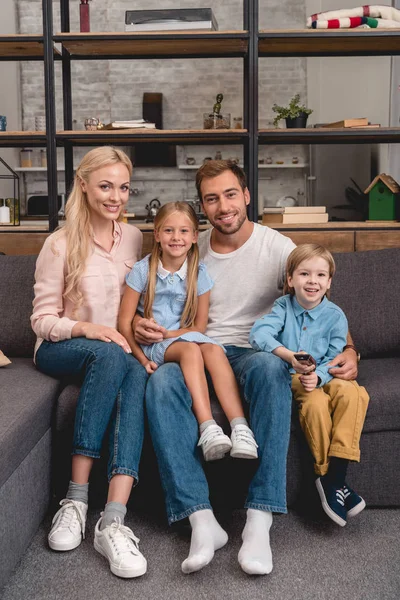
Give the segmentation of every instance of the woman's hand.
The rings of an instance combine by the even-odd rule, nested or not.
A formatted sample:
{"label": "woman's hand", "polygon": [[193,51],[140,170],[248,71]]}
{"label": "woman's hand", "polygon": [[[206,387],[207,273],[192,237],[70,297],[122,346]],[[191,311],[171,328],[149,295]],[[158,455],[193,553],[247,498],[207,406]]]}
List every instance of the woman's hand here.
{"label": "woman's hand", "polygon": [[318,377],[315,371],[313,371],[307,374],[303,375],[302,374],[299,378],[301,383],[306,391],[309,392],[313,391],[317,385],[318,381]]}
{"label": "woman's hand", "polygon": [[159,325],[158,325],[154,319],[150,319],[140,318],[134,324],[134,334],[136,342],[143,345],[149,345],[156,342],[161,342],[164,338],[167,333],[167,329]]}
{"label": "woman's hand", "polygon": [[108,342],[114,342],[123,348],[126,353],[131,353],[131,349],[127,341],[123,335],[113,328],[88,322],[79,322],[74,325],[71,333],[73,337],[85,337],[88,339],[93,339]]}
{"label": "woman's hand", "polygon": [[358,372],[357,355],[353,349],[347,349],[335,357],[329,364],[329,373],[334,377],[345,380],[352,380],[356,379]]}

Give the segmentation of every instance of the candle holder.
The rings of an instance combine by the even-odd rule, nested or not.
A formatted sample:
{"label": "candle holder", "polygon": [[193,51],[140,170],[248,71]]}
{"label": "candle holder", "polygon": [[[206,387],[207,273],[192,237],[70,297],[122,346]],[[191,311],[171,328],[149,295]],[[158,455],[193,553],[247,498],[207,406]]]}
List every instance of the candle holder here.
{"label": "candle holder", "polygon": [[[0,226],[20,226],[20,207],[19,203],[20,193],[20,182],[18,174],[0,157],[0,180],[8,180],[12,181],[13,192],[12,197],[9,197],[2,200],[0,208]],[[3,165],[8,172],[5,174],[1,172],[1,165]]]}

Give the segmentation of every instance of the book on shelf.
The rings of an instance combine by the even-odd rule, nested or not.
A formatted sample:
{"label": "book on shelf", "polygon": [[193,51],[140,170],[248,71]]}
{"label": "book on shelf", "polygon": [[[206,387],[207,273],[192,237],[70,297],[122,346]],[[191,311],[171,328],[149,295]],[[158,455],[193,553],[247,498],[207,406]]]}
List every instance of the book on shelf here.
{"label": "book on shelf", "polygon": [[369,123],[367,118],[363,117],[364,118],[358,118],[346,119],[334,122],[321,124],[321,127],[330,128],[341,128],[362,127],[367,126]]}
{"label": "book on shelf", "polygon": [[112,122],[103,126],[103,129],[109,130],[114,129],[135,129],[140,128],[151,129],[155,129],[155,124],[144,120],[145,119],[136,119],[138,120],[115,121]]}
{"label": "book on shelf", "polygon": [[141,10],[128,10],[125,14],[125,32],[154,31],[195,30],[218,30],[218,24],[211,8],[192,8],[190,9]]}
{"label": "book on shelf", "polygon": [[376,129],[381,127],[381,125],[379,124],[374,124],[368,123],[367,125],[355,126],[349,127],[352,129]]}
{"label": "book on shelf", "polygon": [[[326,207],[285,207],[279,212],[270,212],[268,209],[264,209],[262,220],[262,224],[278,224],[323,223],[328,222],[328,214],[326,211]],[[311,212],[311,209],[320,209],[320,212]],[[298,211],[292,212],[293,209],[299,209]]]}
{"label": "book on shelf", "polygon": [[326,206],[288,206],[286,207],[265,207],[263,210],[263,214],[278,214],[276,213],[285,214],[292,214],[315,213],[326,213]]}

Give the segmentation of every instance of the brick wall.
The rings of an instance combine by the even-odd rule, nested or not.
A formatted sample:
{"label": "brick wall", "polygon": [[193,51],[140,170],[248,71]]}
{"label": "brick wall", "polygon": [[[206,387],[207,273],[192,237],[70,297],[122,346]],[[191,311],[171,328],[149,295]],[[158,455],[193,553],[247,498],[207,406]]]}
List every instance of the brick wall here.
{"label": "brick wall", "polygon": [[[202,113],[211,109],[217,92],[224,93],[223,110],[234,116],[243,116],[243,59],[221,59],[72,61],[72,87],[74,128],[83,130],[83,122],[86,116],[98,116],[105,122],[115,119],[141,118],[142,114],[142,97],[144,92],[163,92],[164,129],[202,128]],[[242,0],[188,0],[177,2],[173,0],[147,0],[141,3],[130,0],[94,0],[90,5],[91,31],[123,31],[125,10],[145,8],[211,7],[221,30],[242,30]],[[298,91],[306,102],[306,59],[272,59],[262,58],[259,62],[259,127],[269,127],[273,117],[271,108],[274,102],[285,103]],[[139,168],[135,170],[133,186],[140,192],[130,198],[129,209],[139,214],[144,214],[146,204],[156,196],[163,202],[195,197],[194,173],[174,168]],[[34,62],[21,63],[21,88],[23,129],[34,129],[34,117],[44,113],[44,93],[43,64]],[[273,205],[281,195],[295,195],[304,191],[304,172],[300,169],[265,170],[260,172],[259,204]],[[260,28],[304,28],[305,16],[304,0],[282,0],[279,4],[274,0],[260,0]],[[42,33],[41,0],[16,0],[19,29],[20,33]],[[220,149],[223,157],[242,156],[241,146],[191,146],[177,149],[178,163],[183,162],[186,156],[194,156],[200,163],[205,156],[213,156]],[[301,162],[305,162],[306,148],[299,146],[266,147],[261,146],[260,157],[289,161],[294,154]],[[62,128],[62,87],[60,63],[56,63],[57,128]],[[26,176],[26,192],[31,193],[45,191],[46,183],[43,177],[37,174]],[[79,0],[70,0],[71,31],[79,31]],[[54,1],[54,32],[60,31],[59,2]],[[76,148],[75,159],[77,163],[85,150]],[[64,191],[63,176],[60,172],[60,191]],[[38,149],[33,156],[38,161],[39,153]],[[62,149],[58,157],[62,167]]]}

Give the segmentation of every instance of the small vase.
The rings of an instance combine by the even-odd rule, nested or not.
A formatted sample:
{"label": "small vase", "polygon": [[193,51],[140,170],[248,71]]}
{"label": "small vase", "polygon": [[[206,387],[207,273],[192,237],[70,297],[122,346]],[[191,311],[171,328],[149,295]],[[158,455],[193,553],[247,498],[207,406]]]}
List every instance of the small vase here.
{"label": "small vase", "polygon": [[292,118],[287,118],[285,119],[287,128],[305,128],[307,123],[308,116],[306,113],[302,113],[297,116],[298,117]]}

